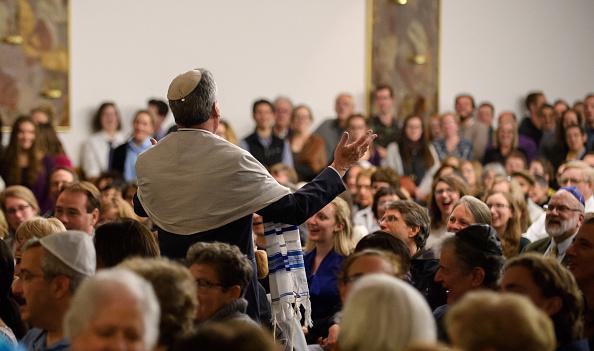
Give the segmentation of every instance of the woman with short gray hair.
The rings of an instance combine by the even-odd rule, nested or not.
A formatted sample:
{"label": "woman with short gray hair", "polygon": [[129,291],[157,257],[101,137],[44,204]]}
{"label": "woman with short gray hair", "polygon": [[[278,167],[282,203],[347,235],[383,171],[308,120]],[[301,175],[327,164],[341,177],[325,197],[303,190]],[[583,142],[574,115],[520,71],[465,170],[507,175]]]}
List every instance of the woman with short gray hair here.
{"label": "woman with short gray hair", "polygon": [[64,328],[65,336],[71,340],[71,350],[78,351],[101,350],[113,343],[126,344],[128,350],[139,350],[150,351],[155,347],[159,333],[159,325],[160,309],[152,286],[142,278],[128,270],[122,269],[101,270],[94,276],[85,279],[74,296],[69,309],[64,319]]}

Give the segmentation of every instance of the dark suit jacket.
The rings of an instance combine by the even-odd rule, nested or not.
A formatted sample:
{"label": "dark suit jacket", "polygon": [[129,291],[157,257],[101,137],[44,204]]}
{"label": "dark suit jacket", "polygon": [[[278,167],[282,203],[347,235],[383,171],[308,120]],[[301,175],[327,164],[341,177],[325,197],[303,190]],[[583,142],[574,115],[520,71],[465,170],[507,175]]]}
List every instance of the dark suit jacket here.
{"label": "dark suit jacket", "polygon": [[[338,195],[346,190],[341,178],[335,170],[327,168],[313,180],[294,193],[287,195],[256,212],[264,217],[264,221],[275,221],[288,224],[299,225],[316,213],[333,200]],[[174,259],[184,258],[190,246],[196,242],[211,242],[215,241],[224,242],[237,246],[253,263],[256,272],[252,234],[252,216],[251,214],[223,226],[211,230],[190,235],[178,235],[158,228],[158,238],[161,255]],[[248,287],[245,297],[248,301],[247,314],[255,320],[259,322],[259,316],[257,282],[257,277],[254,273],[252,281]],[[142,217],[149,217],[135,194],[134,199],[134,207],[136,214]]]}
{"label": "dark suit jacket", "polygon": [[[544,254],[551,243],[552,238],[551,237],[547,237],[536,241],[527,245],[522,252],[537,252],[543,254]],[[567,267],[568,263],[568,261],[567,263],[568,258],[566,254],[560,263],[565,267]]]}
{"label": "dark suit jacket", "polygon": [[115,149],[114,152],[111,171],[112,170],[118,171],[121,175],[123,175],[124,169],[125,160],[126,160],[128,141]]}

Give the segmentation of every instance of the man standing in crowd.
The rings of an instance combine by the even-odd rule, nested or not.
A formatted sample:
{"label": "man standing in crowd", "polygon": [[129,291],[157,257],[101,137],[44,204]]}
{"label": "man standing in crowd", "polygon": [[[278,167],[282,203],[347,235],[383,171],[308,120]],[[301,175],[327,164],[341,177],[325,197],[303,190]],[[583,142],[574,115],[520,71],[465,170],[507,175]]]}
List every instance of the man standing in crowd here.
{"label": "man standing in crowd", "polygon": [[475,103],[472,96],[465,94],[456,97],[455,104],[455,109],[460,121],[459,133],[460,137],[472,141],[474,153],[474,159],[480,162],[482,161],[489,139],[489,127],[483,123],[477,123],[473,116],[474,115]]}
{"label": "man standing in crowd", "polygon": [[291,122],[291,117],[293,109],[292,102],[287,98],[282,96],[277,98],[274,102],[274,123],[273,132],[275,136],[281,139],[285,139],[285,138],[292,133],[290,128]]}
{"label": "man standing in crowd", "polygon": [[157,141],[162,139],[163,137],[167,135],[168,131],[164,127],[163,123],[167,116],[169,109],[166,103],[160,100],[153,99],[148,102],[147,110],[154,114],[155,120],[154,133],[154,137]]}
{"label": "man standing in crowd", "polygon": [[316,129],[315,134],[321,136],[324,141],[327,161],[331,163],[334,158],[334,151],[346,129],[347,118],[354,114],[354,104],[352,95],[348,94],[341,94],[336,98],[335,109],[337,115],[335,119],[327,119]]}
{"label": "man standing in crowd", "polygon": [[[252,235],[252,216],[255,211],[266,219],[289,224],[299,225],[322,208],[345,190],[341,177],[367,150],[375,136],[371,136],[371,131],[354,143],[346,145],[348,134],[344,134],[336,149],[333,163],[309,183],[294,193],[282,186],[248,153],[215,136],[220,118],[216,84],[211,73],[205,69],[195,69],[180,75],[173,80],[168,91],[170,106],[179,130],[140,155],[136,164],[139,186],[134,201],[136,213],[143,217],[149,217],[159,228],[159,244],[162,255],[175,258],[185,257],[187,250],[195,241],[213,241],[226,242],[237,246],[255,265]],[[246,292],[248,303],[248,314],[258,321],[258,299],[256,274]]]}
{"label": "man standing in crowd", "polygon": [[101,199],[99,190],[91,183],[85,181],[81,181],[62,185],[62,189],[56,203],[55,217],[61,221],[68,230],[79,230],[85,232],[90,236],[94,236],[94,227],[98,220],[99,216],[99,211],[101,204]]}
{"label": "man standing in crowd", "polygon": [[257,124],[254,133],[242,140],[240,146],[245,150],[249,152],[261,163],[268,168],[277,163],[282,163],[293,168],[293,159],[289,142],[274,135],[272,131],[272,124],[275,112],[272,104],[266,100],[258,100],[253,105],[253,118]]}
{"label": "man standing in crowd", "polygon": [[381,159],[384,159],[386,155],[386,149],[389,143],[395,141],[399,131],[398,121],[397,121],[394,110],[395,108],[395,100],[392,87],[388,85],[379,85],[374,92],[374,105],[377,115],[372,116],[369,121],[369,126],[378,136],[373,145],[380,155]]}
{"label": "man standing in crowd", "polygon": [[531,92],[526,98],[525,105],[529,112],[529,116],[525,117],[522,121],[519,128],[519,134],[524,135],[532,139],[536,145],[539,145],[542,135],[542,129],[543,121],[540,117],[538,112],[539,112],[541,106],[546,103],[546,96],[541,92]]}
{"label": "man standing in crowd", "polygon": [[566,250],[571,244],[584,218],[584,198],[577,188],[573,186],[560,188],[551,198],[546,213],[545,229],[548,237],[536,241],[526,246],[523,251],[528,252],[534,251],[556,258],[563,266],[567,266],[567,258],[565,254]]}
{"label": "man standing in crowd", "polygon": [[77,288],[84,278],[94,275],[96,264],[95,251],[91,238],[79,231],[68,231],[49,235],[40,239],[35,238],[28,241],[23,249],[19,278],[14,284],[13,290],[15,294],[23,299],[24,303],[21,307],[23,321],[28,322],[32,327],[19,343],[28,350],[50,350],[54,351],[69,350],[69,340],[64,338],[63,327],[63,319],[70,305],[71,300]]}

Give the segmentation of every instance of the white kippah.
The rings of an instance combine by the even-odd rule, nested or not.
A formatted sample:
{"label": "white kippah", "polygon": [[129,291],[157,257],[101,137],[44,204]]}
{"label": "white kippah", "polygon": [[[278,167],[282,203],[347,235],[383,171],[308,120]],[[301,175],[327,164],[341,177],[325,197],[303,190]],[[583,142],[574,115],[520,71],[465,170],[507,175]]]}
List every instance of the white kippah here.
{"label": "white kippah", "polygon": [[96,252],[92,241],[89,235],[85,232],[74,230],[67,230],[69,231],[52,234],[40,239],[41,245],[48,251],[54,255],[62,262],[77,272],[87,276],[91,276],[95,274],[96,264]]}
{"label": "white kippah", "polygon": [[202,77],[202,73],[197,70],[192,70],[185,73],[178,75],[171,83],[168,90],[167,98],[170,100],[179,100],[184,98],[188,95],[197,87],[200,82]]}

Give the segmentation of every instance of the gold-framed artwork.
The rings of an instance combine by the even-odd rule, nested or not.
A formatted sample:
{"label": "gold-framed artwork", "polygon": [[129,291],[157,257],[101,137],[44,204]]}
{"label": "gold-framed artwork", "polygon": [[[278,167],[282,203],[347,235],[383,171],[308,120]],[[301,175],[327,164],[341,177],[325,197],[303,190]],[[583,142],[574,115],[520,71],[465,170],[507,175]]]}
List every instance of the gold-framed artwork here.
{"label": "gold-framed artwork", "polygon": [[55,112],[54,125],[60,130],[68,129],[70,125],[69,108],[69,32],[68,28],[69,16],[69,0],[0,0],[0,116],[4,130],[9,130],[14,120],[21,115],[28,115],[32,109],[41,105],[50,106]]}
{"label": "gold-framed artwork", "polygon": [[438,112],[439,62],[439,34],[440,0],[367,0],[367,16],[368,70],[367,74],[368,110],[370,116],[374,114],[372,101],[375,88],[380,85],[389,85],[393,88],[396,101],[396,116],[401,122],[406,116],[414,114],[424,117]]}

